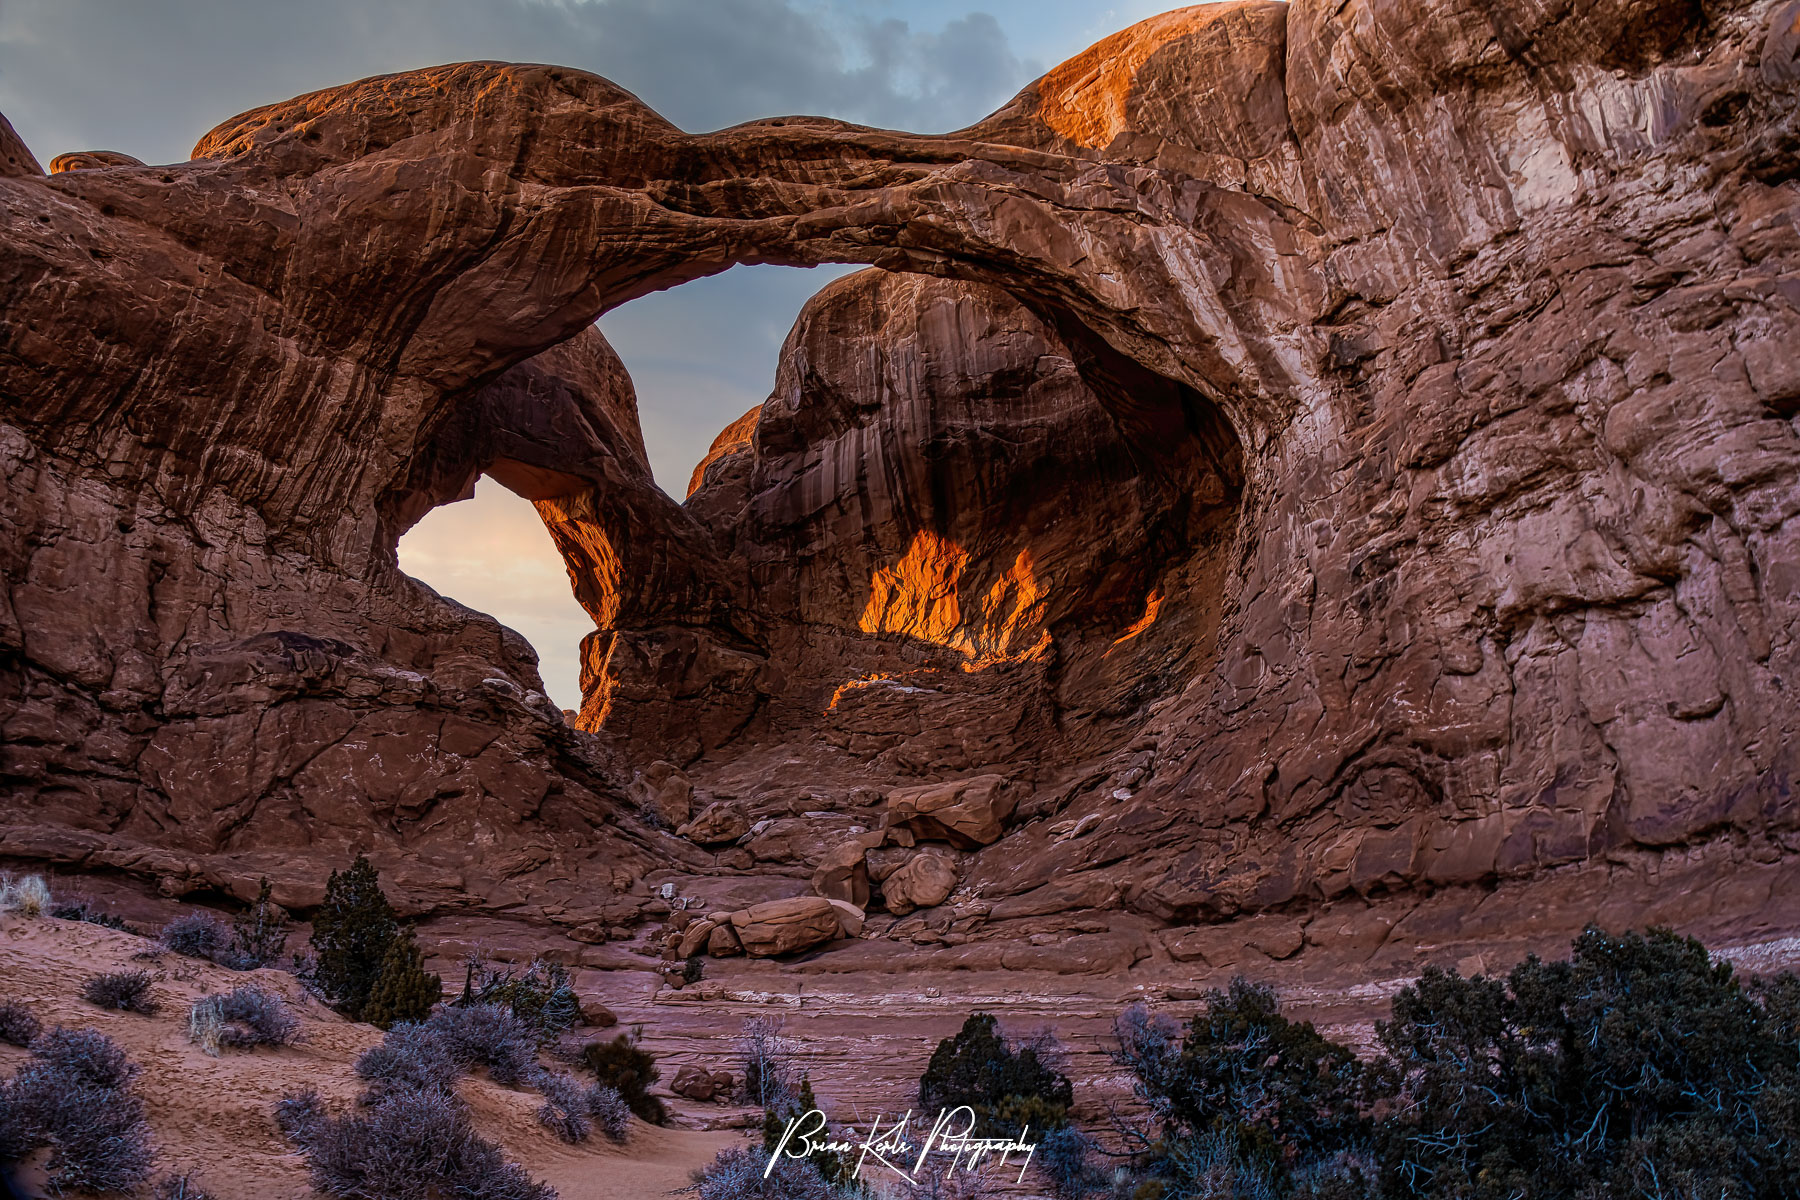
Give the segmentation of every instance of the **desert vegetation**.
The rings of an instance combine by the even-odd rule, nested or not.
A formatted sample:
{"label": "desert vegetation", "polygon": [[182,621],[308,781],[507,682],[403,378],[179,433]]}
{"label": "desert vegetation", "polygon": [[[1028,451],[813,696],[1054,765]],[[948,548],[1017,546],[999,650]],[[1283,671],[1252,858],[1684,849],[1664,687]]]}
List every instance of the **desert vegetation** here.
{"label": "desert vegetation", "polygon": [[573,988],[567,966],[540,958],[533,959],[523,970],[489,964],[476,952],[466,958],[464,990],[457,1003],[466,1007],[490,1006],[504,1009],[531,1031],[535,1041],[542,1044],[552,1043],[581,1020],[579,1000]]}
{"label": "desert vegetation", "polygon": [[6,874],[0,874],[0,913],[15,913],[26,918],[34,918],[49,912],[53,904],[52,894],[42,876],[33,875],[16,878]]}
{"label": "desert vegetation", "polygon": [[330,1114],[315,1093],[300,1093],[281,1102],[276,1118],[286,1137],[305,1155],[313,1187],[326,1195],[351,1200],[430,1200],[451,1196],[467,1200],[555,1200],[555,1190],[530,1178],[524,1168],[506,1159],[497,1146],[476,1134],[465,1105],[450,1091],[426,1088],[400,1088],[381,1095],[375,1102],[343,1115]]}
{"label": "desert vegetation", "polygon": [[381,1042],[358,1057],[353,1070],[367,1085],[355,1111],[331,1115],[316,1094],[303,1092],[284,1097],[274,1115],[284,1134],[307,1158],[314,1186],[329,1196],[419,1198],[453,1195],[473,1200],[530,1200],[555,1196],[476,1134],[456,1085],[469,1071],[482,1070],[498,1085],[531,1087],[543,1097],[537,1119],[565,1143],[585,1142],[596,1128],[613,1142],[627,1139],[631,1109],[617,1090],[601,1081],[585,1087],[567,1072],[544,1067],[539,1059],[540,1029],[501,1003],[477,1002],[439,1007],[423,1020],[392,1022]]}
{"label": "desert vegetation", "polygon": [[941,1042],[932,1055],[920,1080],[918,1099],[921,1112],[934,1113],[967,1105],[974,1111],[979,1129],[993,1132],[988,1136],[1015,1136],[1042,1132],[1064,1125],[1073,1097],[1070,1079],[1054,1067],[1055,1045],[1046,1033],[1021,1041],[1002,1036],[994,1015],[975,1012],[956,1035]]}
{"label": "desert vegetation", "polygon": [[0,1041],[18,1047],[29,1047],[42,1031],[42,1023],[29,1008],[14,999],[0,1001]]}
{"label": "desert vegetation", "polygon": [[185,913],[166,924],[159,935],[162,946],[175,953],[209,961],[233,970],[246,971],[278,964],[284,951],[290,922],[285,911],[271,900],[269,882],[263,879],[256,902],[229,925],[211,910],[199,909]]}
{"label": "desert vegetation", "polygon": [[148,1182],[153,1157],[142,1103],[132,1089],[139,1069],[112,1040],[94,1030],[57,1028],[36,1037],[30,1045],[31,1059],[0,1087],[0,1165],[14,1162],[39,1149],[49,1147],[49,1183],[58,1192],[110,1193],[129,1192]]}
{"label": "desert vegetation", "polygon": [[329,874],[324,902],[314,916],[311,943],[314,959],[302,967],[306,979],[344,1015],[386,1028],[397,1023],[422,1020],[442,996],[441,978],[424,970],[422,955],[410,929],[403,926],[380,888],[377,871],[365,856],[359,854],[350,867]]}
{"label": "desert vegetation", "polygon": [[597,1083],[617,1093],[630,1111],[641,1119],[653,1124],[667,1123],[667,1111],[661,1100],[650,1094],[649,1089],[660,1077],[654,1056],[641,1045],[641,1029],[628,1034],[620,1034],[609,1040],[591,1042],[583,1049],[582,1062],[595,1075]]}
{"label": "desert vegetation", "polygon": [[158,1005],[150,994],[151,978],[148,972],[141,970],[105,972],[90,978],[81,989],[84,1000],[102,1008],[153,1016],[158,1010]]}
{"label": "desert vegetation", "polygon": [[1146,1122],[1116,1124],[1123,1143],[1109,1169],[1092,1161],[1098,1142],[1082,1137],[1045,1156],[1061,1196],[1122,1195],[1138,1200],[1427,1197],[1436,1200],[1599,1200],[1610,1197],[1747,1199],[1800,1194],[1800,982],[1788,974],[1767,982],[1743,980],[1696,941],[1664,931],[1613,936],[1591,929],[1576,938],[1568,961],[1525,960],[1502,978],[1432,968],[1396,996],[1390,1020],[1377,1024],[1375,1053],[1365,1057],[1284,1016],[1273,991],[1241,979],[1209,995],[1185,1029],[1136,1006],[1119,1018],[1117,1054],[1150,1114]]}
{"label": "desert vegetation", "polygon": [[188,1017],[190,1039],[209,1055],[216,1057],[223,1048],[247,1049],[259,1046],[283,1046],[293,1044],[300,1037],[300,1025],[282,998],[275,993],[252,984],[244,984],[227,993],[203,997],[190,1007]]}
{"label": "desert vegetation", "polygon": [[[1464,975],[1433,967],[1402,990],[1362,1053],[1285,1014],[1274,990],[1242,978],[1204,996],[1198,1013],[1182,1024],[1135,1004],[1117,1017],[1113,1058],[1127,1073],[1142,1109],[1135,1118],[1113,1111],[1106,1126],[1086,1131],[1069,1119],[1075,1093],[1049,1037],[1008,1038],[991,1014],[975,1013],[931,1054],[920,1080],[917,1106],[928,1114],[965,1104],[976,1111],[980,1136],[1026,1133],[1038,1185],[1062,1200],[1476,1200],[1733,1200],[1800,1195],[1800,979],[1745,979],[1694,940],[1659,930],[1613,936],[1591,929],[1576,938],[1564,962],[1528,958],[1502,976]],[[745,1098],[766,1108],[762,1152],[726,1151],[695,1180],[702,1200],[845,1196],[859,1186],[826,1154],[782,1163],[766,1178],[760,1173],[787,1117],[817,1106],[778,1022],[748,1024],[742,1041]],[[992,1182],[940,1173],[896,1194],[976,1195]]]}

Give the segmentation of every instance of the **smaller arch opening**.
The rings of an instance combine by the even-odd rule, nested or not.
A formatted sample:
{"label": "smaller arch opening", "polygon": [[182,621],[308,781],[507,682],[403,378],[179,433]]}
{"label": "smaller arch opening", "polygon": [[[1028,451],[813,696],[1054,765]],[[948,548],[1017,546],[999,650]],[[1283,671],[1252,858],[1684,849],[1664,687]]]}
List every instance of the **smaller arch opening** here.
{"label": "smaller arch opening", "polygon": [[594,628],[594,622],[572,595],[567,567],[533,503],[534,491],[558,484],[536,469],[502,460],[474,482],[466,495],[432,508],[400,538],[396,553],[402,571],[464,606],[488,614],[526,638],[538,653],[539,669],[548,696],[561,710],[576,711],[581,707],[579,644]]}

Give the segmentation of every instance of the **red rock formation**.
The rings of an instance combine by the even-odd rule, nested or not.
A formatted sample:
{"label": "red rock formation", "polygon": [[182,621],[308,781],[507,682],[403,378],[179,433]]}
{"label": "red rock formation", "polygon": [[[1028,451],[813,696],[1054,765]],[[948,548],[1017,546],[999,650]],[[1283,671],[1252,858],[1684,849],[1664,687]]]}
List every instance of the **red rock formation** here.
{"label": "red rock formation", "polygon": [[[984,907],[891,927],[914,942],[985,936],[984,925],[1120,904],[1151,924],[1483,884],[1572,864],[1626,887],[1682,862],[1790,862],[1800,438],[1797,17],[1777,0],[1618,0],[1499,9],[1470,0],[1294,1],[1180,9],[1099,44],[969,131],[931,139],[793,118],[689,137],[604,80],[557,68],[470,64],[365,81],[245,114],[203,138],[194,163],[152,168],[98,159],[49,177],[5,128],[0,555],[0,772],[14,799],[0,851],[234,888],[273,865],[366,843],[417,868],[420,907],[538,900],[572,926],[602,920],[560,899],[629,884],[654,862],[699,876],[811,868],[843,836],[765,831],[717,857],[639,826],[617,790],[659,757],[760,822],[825,810],[868,827],[891,789],[995,773],[1022,794],[999,842],[954,864]],[[650,485],[624,379],[590,324],[607,307],[735,262],[874,263],[808,306],[751,435],[724,438],[684,507]],[[398,534],[485,470],[538,502],[598,629],[584,647],[583,733],[544,703],[528,648],[396,572]],[[1135,926],[1065,953],[1108,970],[1153,951]],[[1719,908],[1753,921],[1758,897],[1724,897]]]}

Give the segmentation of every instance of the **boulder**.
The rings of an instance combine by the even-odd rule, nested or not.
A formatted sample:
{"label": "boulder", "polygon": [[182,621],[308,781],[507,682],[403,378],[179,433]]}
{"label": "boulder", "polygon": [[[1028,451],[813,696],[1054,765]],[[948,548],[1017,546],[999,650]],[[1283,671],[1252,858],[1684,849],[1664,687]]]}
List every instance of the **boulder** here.
{"label": "boulder", "polygon": [[686,774],[673,764],[658,760],[638,772],[628,790],[628,795],[641,810],[652,815],[665,827],[675,830],[689,822],[692,813],[692,784]]}
{"label": "boulder", "polygon": [[886,845],[868,852],[865,857],[866,868],[872,881],[876,883],[882,883],[915,855],[912,847],[903,847],[895,845]]}
{"label": "boulder", "polygon": [[597,999],[589,997],[582,1000],[580,1004],[580,1010],[583,1021],[586,1025],[596,1028],[609,1028],[619,1023],[616,1014],[608,1007]]}
{"label": "boulder", "polygon": [[774,957],[811,948],[842,936],[843,926],[837,907],[827,897],[807,896],[768,902],[731,915],[731,925],[746,953],[753,957]]}
{"label": "boulder", "polygon": [[897,915],[904,915],[918,908],[929,908],[943,903],[955,889],[957,882],[955,868],[947,857],[941,854],[919,853],[889,875],[883,885],[883,895],[888,910]]}
{"label": "boulder", "polygon": [[717,1088],[711,1072],[694,1066],[684,1066],[679,1068],[670,1085],[670,1089],[675,1095],[701,1101],[713,1100]]}
{"label": "boulder", "polygon": [[866,920],[866,912],[864,908],[839,899],[831,898],[830,901],[837,912],[844,936],[853,938],[860,936]]}
{"label": "boulder", "polygon": [[888,795],[885,826],[906,830],[921,839],[945,841],[960,849],[974,849],[997,842],[1004,834],[1004,821],[1012,814],[1015,802],[1014,791],[1005,775],[985,774],[966,779],[899,789]]}
{"label": "boulder", "polygon": [[715,925],[710,932],[706,948],[708,954],[714,957],[731,957],[745,953],[744,945],[738,936],[727,913],[724,923]]}
{"label": "boulder", "polygon": [[812,882],[815,892],[821,896],[844,901],[866,911],[869,902],[871,882],[865,859],[867,853],[882,844],[884,833],[877,830],[856,835],[826,853],[814,873]]}
{"label": "boulder", "polygon": [[690,821],[676,829],[677,835],[704,846],[723,845],[736,841],[749,831],[750,823],[744,812],[735,803],[715,800]]}
{"label": "boulder", "polygon": [[708,946],[712,932],[717,926],[715,922],[704,918],[691,923],[684,932],[678,948],[679,957],[684,960],[698,953]]}

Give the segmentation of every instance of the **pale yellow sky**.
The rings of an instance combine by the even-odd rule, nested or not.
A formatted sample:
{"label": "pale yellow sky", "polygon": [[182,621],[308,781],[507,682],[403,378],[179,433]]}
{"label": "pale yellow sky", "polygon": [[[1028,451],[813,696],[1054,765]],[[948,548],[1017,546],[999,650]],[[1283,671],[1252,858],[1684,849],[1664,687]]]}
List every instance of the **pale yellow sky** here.
{"label": "pale yellow sky", "polygon": [[398,550],[401,569],[463,604],[489,614],[526,637],[539,652],[541,672],[549,695],[561,708],[580,708],[578,647],[581,639],[595,627],[573,597],[566,569],[532,504],[484,476],[477,484],[473,499],[433,509],[401,539]]}

